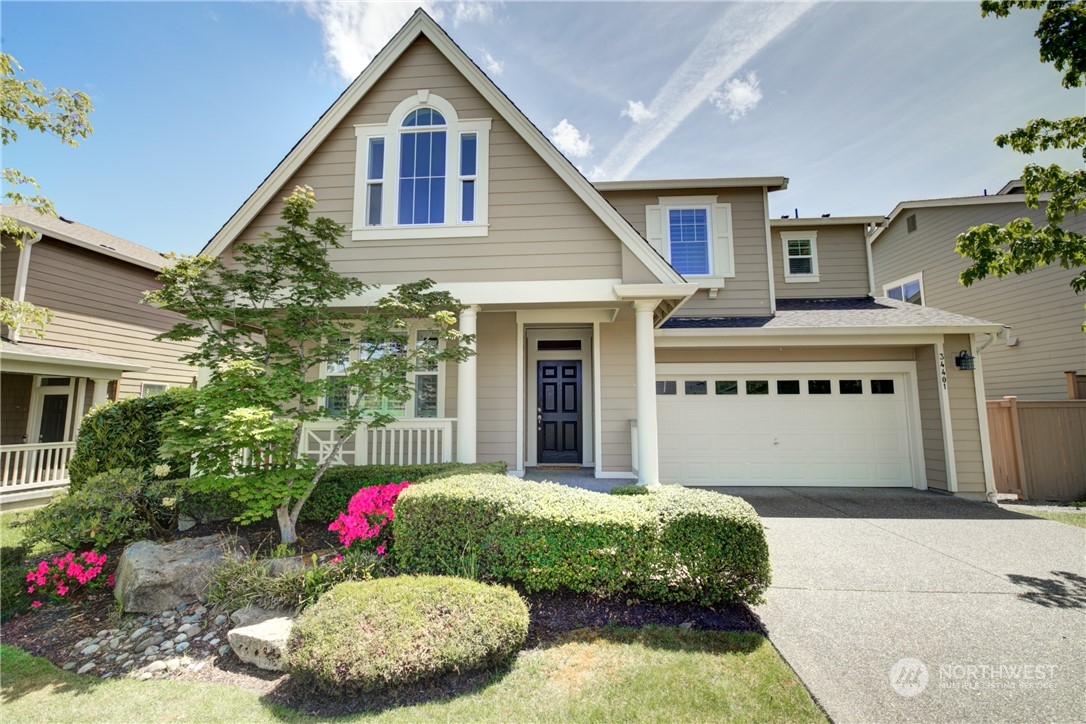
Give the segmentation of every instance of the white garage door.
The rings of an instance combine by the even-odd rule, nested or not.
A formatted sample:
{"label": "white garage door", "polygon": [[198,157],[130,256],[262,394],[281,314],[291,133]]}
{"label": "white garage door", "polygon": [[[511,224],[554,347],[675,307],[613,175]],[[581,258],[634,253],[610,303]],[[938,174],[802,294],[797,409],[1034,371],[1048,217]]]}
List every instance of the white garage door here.
{"label": "white garage door", "polygon": [[758,485],[911,487],[915,482],[909,415],[912,406],[904,373],[815,372],[789,373],[776,371],[772,374],[658,373],[657,392],[660,475],[662,482],[692,485]]}

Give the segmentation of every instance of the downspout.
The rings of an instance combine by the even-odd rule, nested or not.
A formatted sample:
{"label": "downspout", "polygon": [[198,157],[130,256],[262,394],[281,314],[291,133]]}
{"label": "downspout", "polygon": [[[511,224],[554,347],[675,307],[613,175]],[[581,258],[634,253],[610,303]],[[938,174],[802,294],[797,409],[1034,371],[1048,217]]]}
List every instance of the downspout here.
{"label": "downspout", "polygon": [[773,242],[769,214],[768,191],[768,187],[763,186],[763,206],[765,221],[766,245],[768,272],[768,286],[770,309],[770,315],[775,317],[776,311],[775,284],[774,274],[775,272],[772,249]]}
{"label": "downspout", "polygon": [[[17,264],[17,270],[12,299],[15,302],[24,302],[28,278],[31,249],[33,244],[41,240],[42,233],[36,232],[28,236],[24,235]],[[18,326],[9,330],[13,342],[18,343],[20,336],[20,328]]]}
{"label": "downspout", "polygon": [[865,243],[866,259],[869,282],[869,297],[874,298],[877,296],[875,288],[875,280],[873,266],[873,256],[872,247],[873,241],[872,237],[878,227],[873,224],[869,231],[865,231]]}

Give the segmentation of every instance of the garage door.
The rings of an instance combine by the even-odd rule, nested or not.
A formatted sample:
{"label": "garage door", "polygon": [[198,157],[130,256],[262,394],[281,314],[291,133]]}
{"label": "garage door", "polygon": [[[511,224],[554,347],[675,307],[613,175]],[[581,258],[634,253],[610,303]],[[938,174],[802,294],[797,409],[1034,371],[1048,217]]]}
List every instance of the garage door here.
{"label": "garage door", "polygon": [[911,408],[905,374],[838,372],[792,374],[786,373],[734,375],[713,373],[672,375],[658,373],[657,392],[660,475],[663,482],[691,485],[778,485],[912,487],[914,483],[909,414]]}

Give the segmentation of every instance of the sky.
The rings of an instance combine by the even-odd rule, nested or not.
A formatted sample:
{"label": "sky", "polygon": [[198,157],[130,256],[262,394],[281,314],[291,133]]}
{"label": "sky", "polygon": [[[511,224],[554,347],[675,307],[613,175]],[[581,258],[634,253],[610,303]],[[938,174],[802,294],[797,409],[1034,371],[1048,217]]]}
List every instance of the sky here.
{"label": "sky", "polygon": [[544,134],[591,180],[786,176],[789,189],[770,194],[771,216],[887,215],[903,200],[993,193],[1019,174],[1026,160],[1072,166],[1083,160],[1069,151],[1027,158],[993,145],[994,136],[1036,118],[1086,114],[1086,91],[1062,89],[1059,72],[1038,60],[1037,12],[1020,11],[1005,19],[981,18],[978,2],[654,3],[610,2],[201,2],[3,2],[0,6],[0,49],[16,58],[29,77],[90,94],[94,134],[74,150],[51,137],[26,131],[3,150],[3,163],[36,178],[63,216],[163,252],[197,253],[420,5],[425,8]]}

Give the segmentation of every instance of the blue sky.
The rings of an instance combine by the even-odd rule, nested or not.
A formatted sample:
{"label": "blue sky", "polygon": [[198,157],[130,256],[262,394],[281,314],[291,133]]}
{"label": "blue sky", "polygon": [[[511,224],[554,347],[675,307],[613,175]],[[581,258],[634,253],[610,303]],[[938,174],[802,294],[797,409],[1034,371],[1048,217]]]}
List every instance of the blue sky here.
{"label": "blue sky", "polygon": [[[463,48],[584,173],[595,180],[785,175],[790,189],[770,195],[772,215],[884,215],[900,200],[991,193],[1019,174],[1025,159],[992,143],[992,137],[1037,116],[1058,117],[1086,112],[1086,92],[1062,89],[1057,71],[1040,63],[1034,34],[1039,14],[1021,11],[1007,19],[981,18],[977,2],[673,3],[421,2]],[[95,133],[76,150],[28,132],[4,149],[4,164],[36,177],[62,215],[161,251],[196,252],[202,247],[420,4],[336,2],[3,2],[0,46],[46,85],[84,90],[93,98]],[[1081,165],[1081,157],[1067,153],[1043,155],[1039,160]]]}

